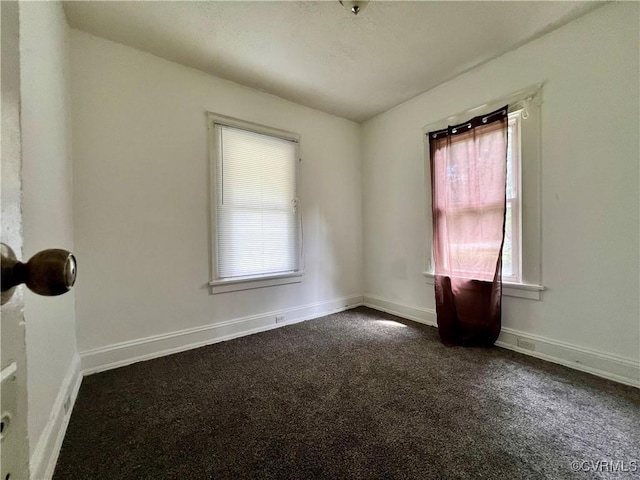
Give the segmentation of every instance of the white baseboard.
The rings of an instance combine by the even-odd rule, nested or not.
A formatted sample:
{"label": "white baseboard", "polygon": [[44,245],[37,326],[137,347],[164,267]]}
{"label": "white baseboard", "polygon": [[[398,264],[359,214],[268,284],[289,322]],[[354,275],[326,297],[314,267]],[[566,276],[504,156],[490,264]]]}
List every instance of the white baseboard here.
{"label": "white baseboard", "polygon": [[30,479],[35,480],[48,480],[52,478],[58,457],[82,379],[80,364],[80,357],[76,354],[73,358],[58,393],[50,414],[49,419],[42,433],[30,458]]}
{"label": "white baseboard", "polygon": [[436,314],[435,310],[401,304],[391,300],[371,294],[365,294],[363,298],[363,305],[374,309],[388,313],[420,323],[435,327],[437,328]]}
{"label": "white baseboard", "polygon": [[[544,337],[508,328],[503,326],[496,345],[500,347],[562,365],[621,383],[640,388],[640,363],[631,359],[593,350]],[[435,310],[406,305],[371,294],[365,294],[363,304],[368,307],[432,326],[437,327],[436,314]],[[523,340],[535,349],[533,350],[518,346],[518,340]]]}
{"label": "white baseboard", "polygon": [[[82,372],[86,375],[127,365],[137,362],[151,359],[251,334],[256,333],[350,309],[362,304],[363,295],[352,295],[322,302],[240,318],[194,328],[132,340],[80,352]],[[275,317],[285,315],[286,321],[275,324]]]}
{"label": "white baseboard", "polygon": [[[596,351],[575,345],[503,327],[496,343],[497,346],[562,365],[621,383],[640,388],[640,363],[623,357]],[[534,343],[535,350],[526,349],[518,345],[519,339]]]}

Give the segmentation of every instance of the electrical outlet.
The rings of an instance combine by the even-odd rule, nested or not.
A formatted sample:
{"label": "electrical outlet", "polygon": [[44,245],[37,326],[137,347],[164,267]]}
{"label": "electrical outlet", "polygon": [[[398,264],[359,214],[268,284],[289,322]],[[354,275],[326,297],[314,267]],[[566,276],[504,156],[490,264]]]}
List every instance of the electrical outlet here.
{"label": "electrical outlet", "polygon": [[528,341],[524,339],[518,337],[517,342],[517,346],[521,348],[533,351],[535,351],[535,343],[531,341]]}
{"label": "electrical outlet", "polygon": [[275,318],[275,322],[277,323],[281,323],[285,321],[285,315],[277,315]]}

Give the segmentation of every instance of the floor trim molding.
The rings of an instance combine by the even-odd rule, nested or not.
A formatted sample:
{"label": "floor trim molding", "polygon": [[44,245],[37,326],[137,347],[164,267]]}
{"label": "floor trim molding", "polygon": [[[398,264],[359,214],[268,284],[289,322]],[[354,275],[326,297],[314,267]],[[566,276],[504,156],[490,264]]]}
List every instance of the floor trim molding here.
{"label": "floor trim molding", "polygon": [[427,325],[432,326],[437,328],[436,314],[435,310],[414,306],[402,304],[382,297],[371,294],[365,294],[363,297],[363,305],[371,308]]}
{"label": "floor trim molding", "polygon": [[[362,305],[363,295],[350,295],[316,303],[234,319],[213,324],[147,337],[83,351],[80,354],[83,376],[175,353],[256,333],[350,309]],[[275,317],[285,315],[286,321],[276,323]]]}
{"label": "floor trim molding", "polygon": [[[496,345],[500,347],[562,365],[621,383],[640,388],[640,362],[630,359],[594,350],[509,328],[503,327]],[[403,304],[398,302],[371,294],[364,294],[363,304],[371,308],[431,326],[437,327],[435,310]]]}
{"label": "floor trim molding", "polygon": [[31,478],[35,480],[48,480],[52,478],[62,444],[82,379],[80,356],[75,354],[64,378],[53,406],[47,423],[36,445],[30,458],[30,464]]}

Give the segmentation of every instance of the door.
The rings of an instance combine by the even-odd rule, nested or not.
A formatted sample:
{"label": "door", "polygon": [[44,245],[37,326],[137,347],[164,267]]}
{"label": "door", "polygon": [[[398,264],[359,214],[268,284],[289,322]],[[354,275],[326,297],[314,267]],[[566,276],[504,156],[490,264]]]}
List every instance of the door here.
{"label": "door", "polygon": [[[0,32],[1,58],[1,167],[1,242],[11,248],[18,258],[22,258],[22,196],[21,163],[20,96],[19,45],[19,25],[18,2],[0,1],[1,28]],[[22,288],[18,288],[0,310],[1,369],[0,410],[0,450],[1,480],[25,480],[29,478],[29,451],[27,433],[27,392],[25,335]]]}

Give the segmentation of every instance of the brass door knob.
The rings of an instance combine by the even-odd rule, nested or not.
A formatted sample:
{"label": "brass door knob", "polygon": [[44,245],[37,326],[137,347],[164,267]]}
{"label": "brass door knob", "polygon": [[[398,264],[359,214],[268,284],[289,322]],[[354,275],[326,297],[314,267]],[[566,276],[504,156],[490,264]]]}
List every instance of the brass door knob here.
{"label": "brass door knob", "polygon": [[16,286],[25,283],[30,290],[37,294],[45,296],[55,296],[63,294],[70,290],[75,283],[77,271],[77,264],[74,255],[68,251],[60,249],[48,249],[35,254],[26,264],[17,260],[13,251],[8,245],[1,243],[0,247],[1,255],[1,276],[2,304],[6,303],[11,297]]}

